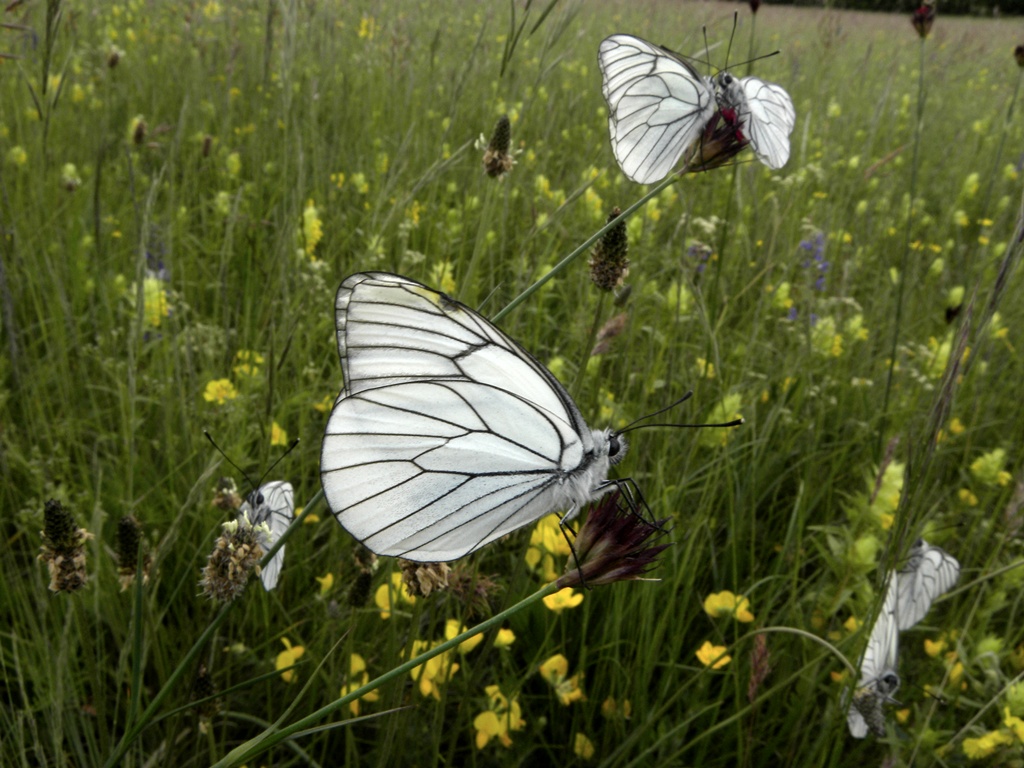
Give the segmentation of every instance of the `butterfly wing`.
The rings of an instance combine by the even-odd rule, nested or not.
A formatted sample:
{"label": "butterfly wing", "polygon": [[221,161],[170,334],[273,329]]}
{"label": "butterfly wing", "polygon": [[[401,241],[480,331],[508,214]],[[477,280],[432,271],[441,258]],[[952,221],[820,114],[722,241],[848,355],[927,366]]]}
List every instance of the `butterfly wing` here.
{"label": "butterfly wing", "polygon": [[740,80],[744,105],[740,112],[741,128],[759,159],[770,168],[776,170],[782,168],[789,159],[790,151],[789,137],[794,129],[796,116],[792,101],[787,92],[780,86],[751,76]]}
{"label": "butterfly wing", "polygon": [[897,602],[897,614],[899,629],[904,631],[915,625],[925,617],[935,599],[949,591],[957,582],[960,571],[960,564],[955,558],[939,547],[931,545],[920,538],[911,550],[908,562],[897,574],[898,591]]}
{"label": "butterfly wing", "polygon": [[859,667],[860,679],[847,712],[848,729],[855,738],[864,738],[870,730],[877,735],[884,734],[884,718],[881,714],[881,705],[889,700],[900,684],[897,673],[898,639],[899,628],[896,615],[898,595],[898,581],[894,574],[890,574],[881,611],[875,620]]}
{"label": "butterfly wing", "polygon": [[360,273],[344,280],[336,300],[337,333],[346,384],[329,419],[321,451],[321,478],[328,504],[343,527],[377,554],[429,562],[454,560],[556,509],[572,506],[600,495],[607,480],[609,440],[603,433],[590,431],[565,389],[544,366],[479,314],[452,299],[413,280],[384,273]]}
{"label": "butterfly wing", "polygon": [[[253,510],[252,524],[257,525],[265,522],[270,530],[269,535],[265,535],[263,541],[264,547],[269,549],[287,529],[294,519],[294,492],[290,483],[283,481],[274,481],[262,485],[253,496],[257,502],[250,505]],[[285,546],[282,546],[261,571],[261,581],[268,592],[276,587],[283,564]]]}
{"label": "butterfly wing", "polygon": [[687,63],[663,49],[636,37],[620,34],[605,39],[600,45],[598,60],[603,79],[602,89],[609,108],[609,127],[613,152],[624,173],[633,181],[646,184],[659,181],[667,176],[688,146],[697,139],[715,111],[714,93],[708,80],[702,77]]}

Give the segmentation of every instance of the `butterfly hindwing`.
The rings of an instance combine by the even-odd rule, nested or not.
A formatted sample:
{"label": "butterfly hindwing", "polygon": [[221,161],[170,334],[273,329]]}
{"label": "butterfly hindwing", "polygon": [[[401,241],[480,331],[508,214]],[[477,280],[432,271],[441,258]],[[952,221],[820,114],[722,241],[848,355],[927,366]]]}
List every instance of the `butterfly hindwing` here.
{"label": "butterfly hindwing", "polygon": [[630,180],[645,184],[659,181],[669,174],[687,148],[698,138],[715,111],[714,93],[710,80],[698,74],[691,65],[665,49],[630,35],[618,34],[605,39],[600,45],[598,59],[603,78],[602,89],[609,108],[609,127],[613,152],[622,170]]}
{"label": "butterfly hindwing", "polygon": [[847,720],[850,733],[856,738],[864,738],[869,730],[876,735],[884,735],[884,718],[882,714],[882,704],[893,701],[892,694],[899,688],[899,678],[897,673],[898,639],[899,628],[896,615],[898,595],[897,579],[891,574],[888,580],[882,608],[873,625],[859,667],[860,678],[847,712]]}
{"label": "butterfly hindwing", "polygon": [[429,562],[454,560],[554,510],[576,506],[601,494],[606,483],[611,440],[607,434],[589,429],[566,390],[545,367],[477,312],[415,281],[386,273],[361,273],[348,277],[339,289],[336,304],[336,325],[345,383],[328,422],[321,453],[321,477],[328,505],[344,527],[377,554]]}
{"label": "butterfly hindwing", "polygon": [[957,582],[960,571],[960,564],[955,558],[939,547],[931,545],[923,539],[919,539],[912,548],[907,563],[897,574],[898,591],[897,602],[898,606],[897,615],[900,630],[906,630],[920,622],[928,612],[935,599],[949,591]]}
{"label": "butterfly hindwing", "polygon": [[[265,550],[269,549],[287,529],[294,518],[294,492],[291,484],[284,481],[273,481],[264,484],[251,494],[243,513],[249,513],[251,523],[255,526],[264,523],[269,527],[269,534],[264,534],[262,543]],[[268,592],[276,587],[283,564],[285,546],[282,546],[261,571],[261,581]]]}

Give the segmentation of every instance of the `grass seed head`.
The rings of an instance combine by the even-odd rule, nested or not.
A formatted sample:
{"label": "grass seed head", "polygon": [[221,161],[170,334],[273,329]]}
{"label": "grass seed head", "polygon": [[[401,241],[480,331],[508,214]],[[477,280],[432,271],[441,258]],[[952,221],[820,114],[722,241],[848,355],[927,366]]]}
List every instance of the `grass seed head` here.
{"label": "grass seed head", "polygon": [[[626,222],[621,220],[604,234],[595,246],[589,263],[591,280],[600,290],[611,291],[619,285],[628,273],[629,260],[627,256],[628,252],[628,239]],[[612,222],[620,216],[621,210],[616,206],[609,215],[607,221]]]}

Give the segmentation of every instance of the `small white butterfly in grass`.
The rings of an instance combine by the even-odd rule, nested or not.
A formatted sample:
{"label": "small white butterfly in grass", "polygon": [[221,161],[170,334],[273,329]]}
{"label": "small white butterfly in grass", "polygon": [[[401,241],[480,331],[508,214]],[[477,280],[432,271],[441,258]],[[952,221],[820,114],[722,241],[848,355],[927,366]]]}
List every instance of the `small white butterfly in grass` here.
{"label": "small white butterfly in grass", "polygon": [[609,128],[612,148],[617,161],[628,179],[645,184],[660,181],[672,171],[684,152],[700,135],[714,114],[716,107],[714,87],[710,78],[702,76],[687,62],[666,49],[630,35],[618,34],[607,38],[600,44],[598,58],[603,80],[602,90],[609,107]]}
{"label": "small white butterfly in grass", "polygon": [[[261,541],[264,551],[268,550],[288,528],[294,518],[294,494],[292,485],[284,481],[271,481],[253,491],[239,509],[239,520],[246,516],[254,527],[266,523],[266,528],[261,535]],[[261,571],[260,578],[266,591],[274,590],[278,582],[284,558],[285,546],[282,546]]]}
{"label": "small white butterfly in grass", "polygon": [[885,723],[882,705],[896,702],[892,695],[899,688],[900,680],[896,671],[897,665],[899,625],[896,617],[898,589],[897,579],[890,573],[882,609],[873,626],[859,667],[860,677],[847,713],[848,728],[855,738],[864,738],[869,730],[878,737],[885,736]]}
{"label": "small white butterfly in grass", "polygon": [[905,630],[915,625],[925,617],[935,599],[949,591],[957,582],[960,571],[960,564],[954,557],[938,547],[931,545],[923,539],[918,539],[912,548],[907,562],[897,575],[898,594],[897,599],[897,620],[900,630]]}
{"label": "small white butterfly in grass", "polygon": [[406,277],[379,272],[354,274],[343,281],[336,296],[336,329],[345,385],[329,418],[322,446],[321,477],[327,503],[343,527],[376,554],[424,562],[455,560],[556,510],[569,510],[569,515],[615,486],[607,472],[626,452],[626,443],[615,431],[590,429],[564,387],[540,362],[481,315],[444,294]]}
{"label": "small white butterfly in grass", "polygon": [[748,141],[760,161],[773,170],[778,170],[786,164],[790,155],[789,137],[795,125],[795,111],[789,95],[781,86],[761,80],[752,76],[737,78],[727,72],[722,72],[715,76],[716,100],[721,112],[727,121],[734,121],[741,135],[741,139]]}

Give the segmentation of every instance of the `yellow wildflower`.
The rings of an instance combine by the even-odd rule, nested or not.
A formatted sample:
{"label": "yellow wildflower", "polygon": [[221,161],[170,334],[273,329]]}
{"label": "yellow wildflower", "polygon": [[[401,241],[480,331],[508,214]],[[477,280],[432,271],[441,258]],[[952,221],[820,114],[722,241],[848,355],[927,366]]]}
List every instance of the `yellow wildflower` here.
{"label": "yellow wildflower", "polygon": [[1000,447],[982,455],[970,465],[970,471],[978,481],[988,486],[1005,485],[1008,479],[1003,483],[1003,469],[1006,459],[1006,451]]}
{"label": "yellow wildflower", "polygon": [[453,264],[449,261],[445,260],[437,263],[431,268],[429,280],[429,284],[437,287],[442,293],[453,294],[456,289],[453,273]]}
{"label": "yellow wildflower", "polygon": [[264,363],[264,357],[259,353],[254,351],[241,349],[236,352],[235,357],[235,364],[233,367],[233,372],[240,376],[254,376],[258,375],[260,368],[258,367]]}
{"label": "yellow wildflower", "polygon": [[541,675],[553,688],[560,701],[564,706],[568,706],[572,703],[586,698],[580,684],[582,673],[578,673],[571,678],[567,677],[568,667],[568,662],[565,656],[561,654],[556,654],[541,664],[538,670]]}
{"label": "yellow wildflower", "polygon": [[271,437],[270,442],[272,446],[288,446],[288,436],[286,431],[274,420],[271,427]]}
{"label": "yellow wildflower", "polygon": [[614,697],[609,697],[602,702],[601,709],[602,716],[609,720],[620,716],[624,719],[629,719],[631,716],[631,704],[630,700],[623,700],[621,707]]}
{"label": "yellow wildflower", "polygon": [[516,637],[512,629],[502,628],[498,630],[494,643],[494,647],[501,649],[508,649],[515,642]]}
{"label": "yellow wildflower", "polygon": [[286,669],[292,667],[305,652],[304,646],[293,646],[290,641],[285,637],[280,638],[286,649],[278,654],[275,661],[275,669],[280,670],[287,670],[280,673],[281,677],[285,682],[289,683],[296,682],[297,676],[294,669]]}
{"label": "yellow wildflower", "polygon": [[927,638],[923,641],[925,653],[930,657],[935,658],[945,651],[948,645],[945,635],[941,635],[937,640],[933,641]]}
{"label": "yellow wildflower", "polygon": [[980,760],[993,754],[999,746],[1008,746],[1013,744],[1013,737],[1008,733],[1001,731],[991,731],[980,737],[964,739],[962,747],[965,755],[972,760]]}
{"label": "yellow wildflower", "polygon": [[521,716],[521,711],[518,701],[514,698],[510,700],[502,694],[499,687],[494,684],[485,688],[489,701],[489,709],[478,715],[474,720],[474,727],[477,731],[475,742],[478,749],[483,749],[494,737],[506,748],[513,744],[508,732],[522,730],[525,726],[525,722]]}
{"label": "yellow wildflower", "polygon": [[321,577],[317,576],[315,578],[319,585],[319,594],[323,596],[332,589],[334,582],[334,577],[333,573],[328,572],[325,576]]}
{"label": "yellow wildflower", "polygon": [[701,647],[695,654],[699,661],[705,666],[710,666],[714,669],[719,669],[731,662],[731,656],[725,654],[727,648],[724,646],[718,646],[714,645],[709,641],[705,641]]}
{"label": "yellow wildflower", "polygon": [[306,256],[314,257],[315,248],[322,238],[323,234],[322,222],[319,216],[319,212],[311,198],[307,203],[302,215],[303,221],[302,231]]}
{"label": "yellow wildflower", "polygon": [[411,605],[415,603],[415,597],[407,591],[400,572],[391,573],[390,582],[382,585],[376,590],[374,598],[375,603],[381,611],[380,615],[383,620],[389,619],[393,610],[395,609],[396,601],[400,604]]}
{"label": "yellow wildflower", "polygon": [[[439,701],[441,697],[440,692],[440,685],[449,682],[459,669],[460,665],[452,660],[453,656],[451,651],[447,651],[430,659],[410,671],[410,677],[417,682],[421,695],[425,697],[431,696]],[[412,655],[417,656],[436,646],[426,641],[413,641]]]}
{"label": "yellow wildflower", "polygon": [[751,623],[755,618],[750,609],[749,600],[743,596],[738,596],[730,591],[722,591],[708,596],[704,602],[704,611],[713,618],[731,616],[741,623]]}
{"label": "yellow wildflower", "polygon": [[1013,734],[1019,742],[1024,743],[1024,720],[1020,717],[1012,715],[1009,707],[1005,707],[1003,711],[1004,713],[1004,724]]}
{"label": "yellow wildflower", "polygon": [[148,277],[143,280],[144,316],[145,325],[150,328],[159,328],[163,318],[170,315],[169,303],[163,281],[155,277]]}
{"label": "yellow wildflower", "polygon": [[557,614],[568,608],[573,608],[582,603],[584,596],[582,593],[574,594],[574,590],[569,586],[555,593],[543,598],[543,602],[547,608]]}
{"label": "yellow wildflower", "polygon": [[[466,627],[460,623],[457,619],[450,619],[446,621],[445,636],[446,640],[450,640],[466,630]],[[470,652],[481,643],[485,636],[481,633],[474,636],[464,641],[457,648],[458,652],[464,655]]]}
{"label": "yellow wildflower", "polygon": [[576,756],[584,760],[588,760],[592,759],[595,753],[595,748],[593,744],[587,736],[581,733],[576,733],[574,737],[574,744],[573,751]]}
{"label": "yellow wildflower", "polygon": [[213,402],[218,405],[222,405],[228,400],[234,400],[237,396],[237,391],[229,379],[220,379],[208,382],[204,392],[204,399],[208,402]]}
{"label": "yellow wildflower", "polygon": [[377,27],[375,17],[364,15],[361,18],[357,35],[361,39],[372,40],[375,35]]}
{"label": "yellow wildflower", "polygon": [[[366,663],[361,654],[353,653],[350,659],[350,670],[347,684],[340,689],[340,697],[344,697],[367,684],[369,680]],[[353,716],[359,715],[361,701],[372,702],[379,700],[379,693],[376,689],[365,694],[361,697],[349,703],[349,709]]]}

